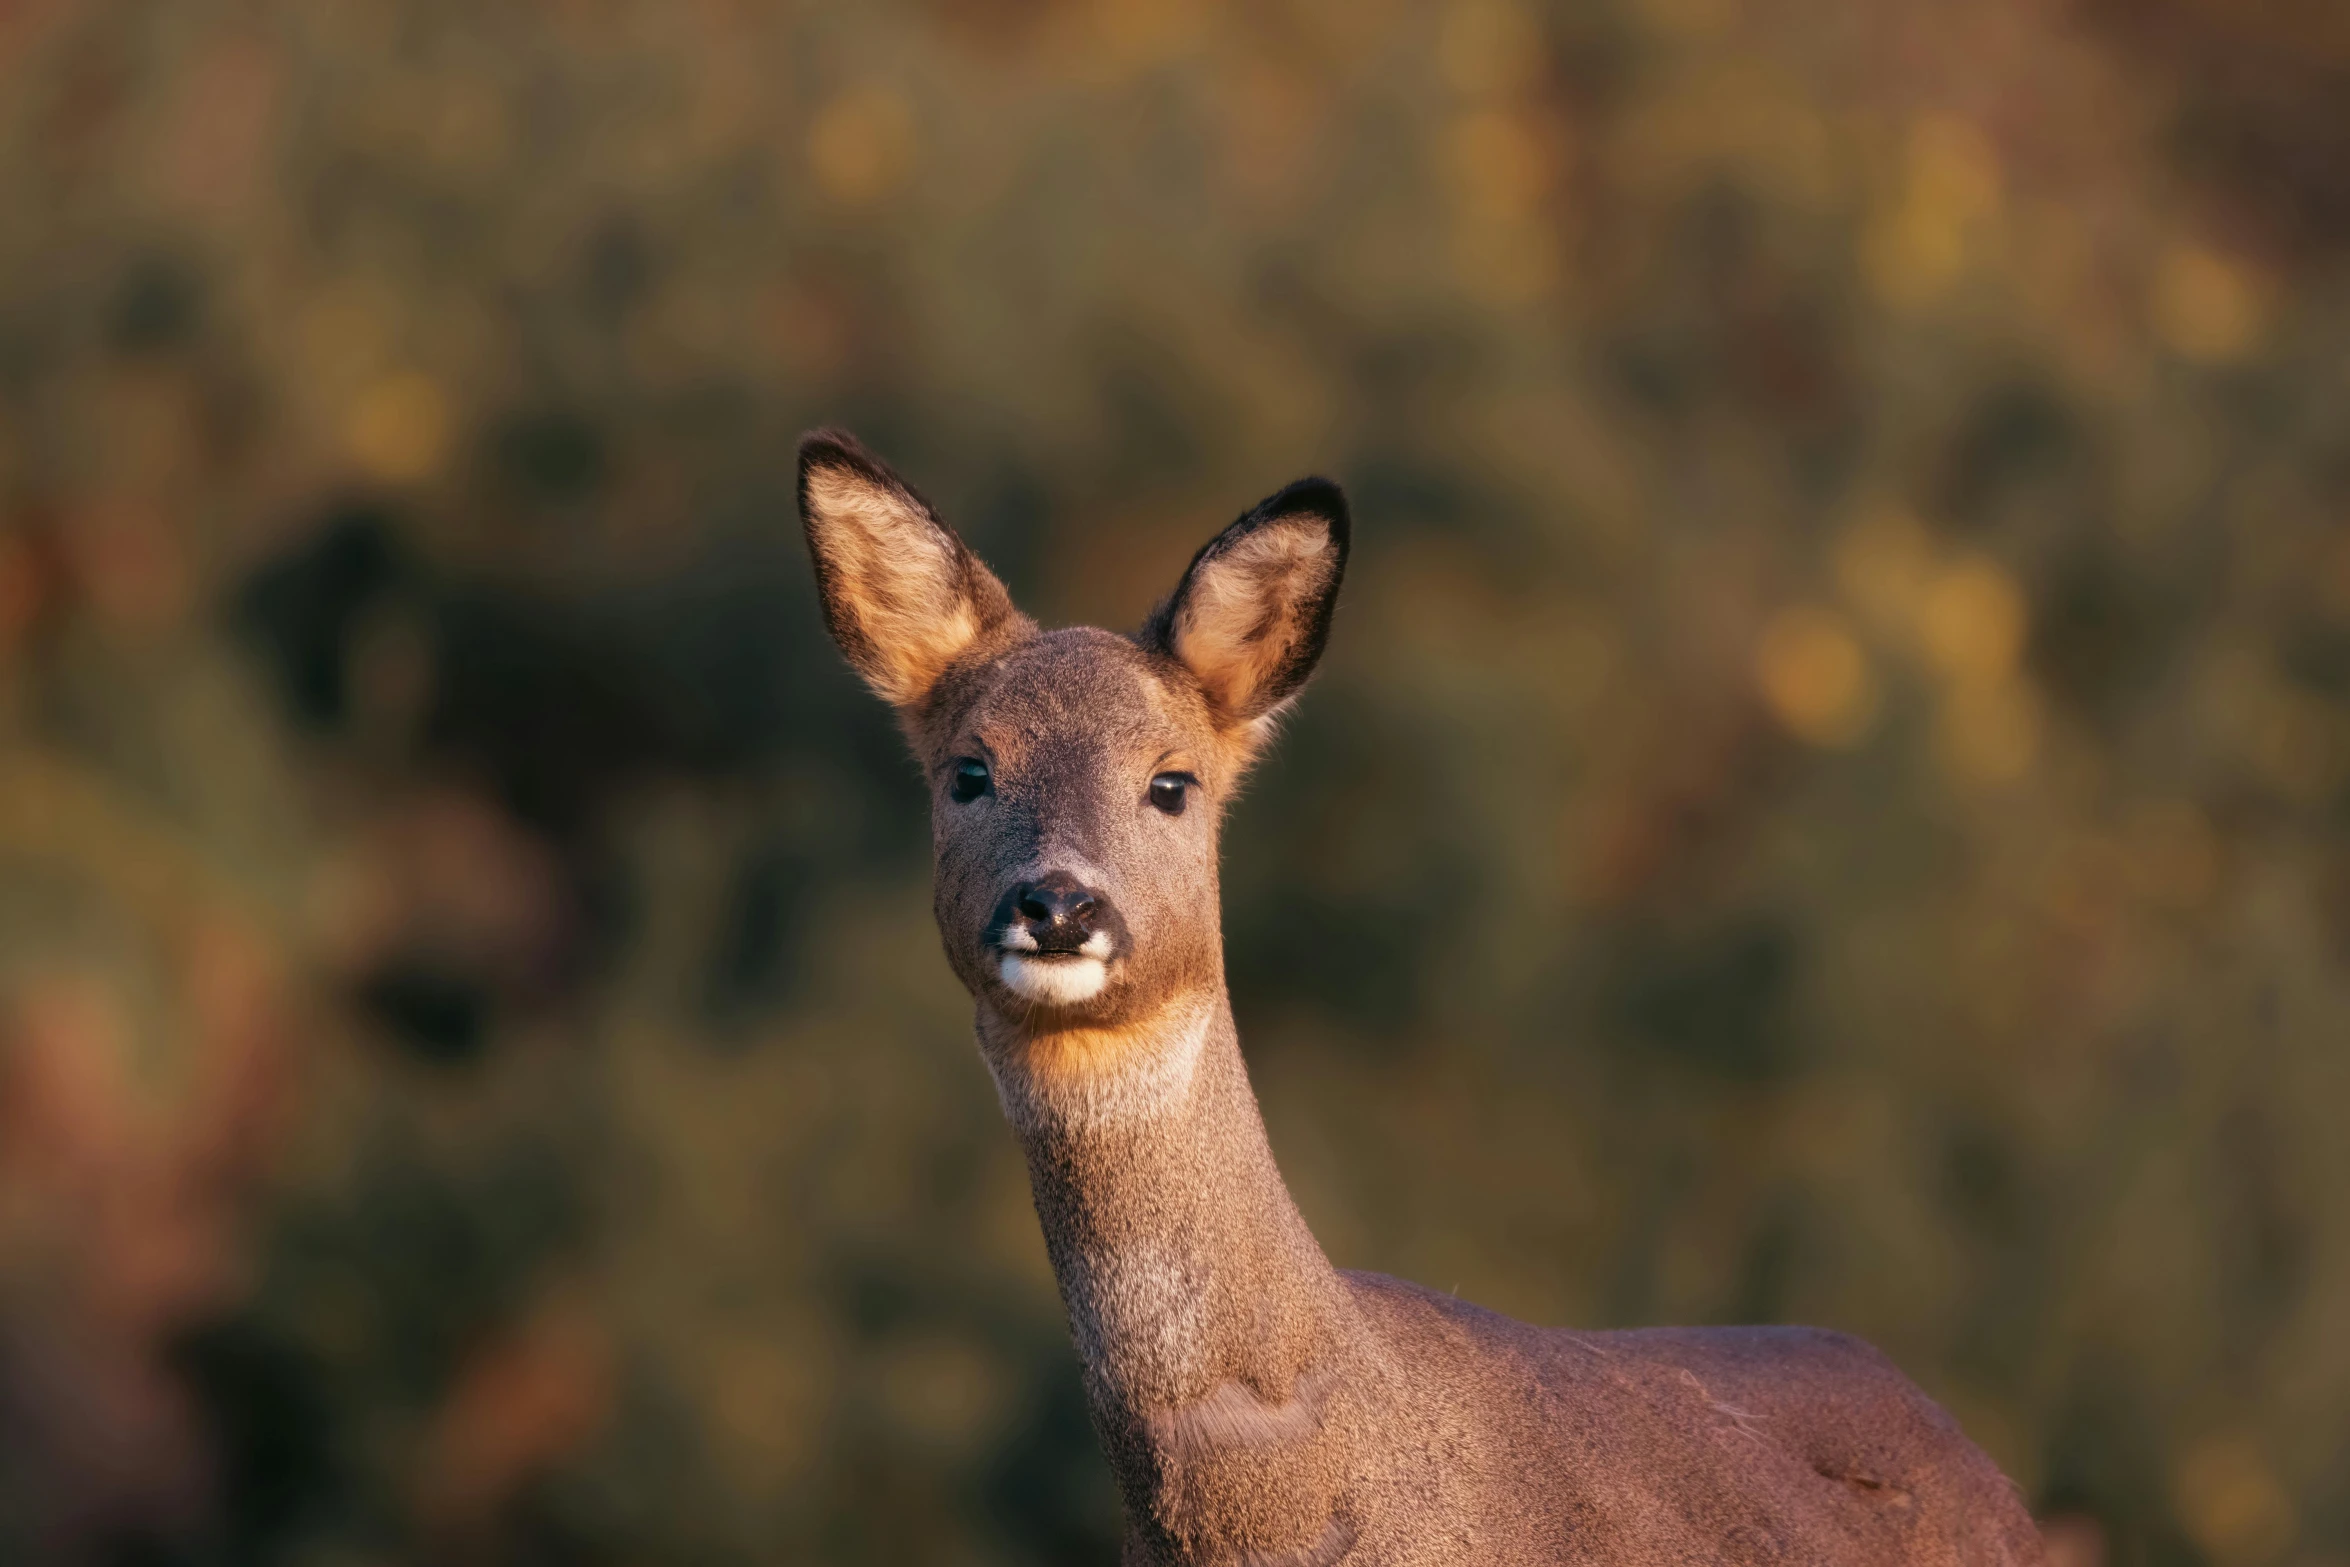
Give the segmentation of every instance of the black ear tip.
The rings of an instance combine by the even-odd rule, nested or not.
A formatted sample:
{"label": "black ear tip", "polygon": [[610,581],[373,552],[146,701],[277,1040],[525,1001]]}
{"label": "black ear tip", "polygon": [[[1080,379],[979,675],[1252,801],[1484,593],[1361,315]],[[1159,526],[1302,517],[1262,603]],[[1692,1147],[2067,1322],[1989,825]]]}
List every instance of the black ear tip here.
{"label": "black ear tip", "polygon": [[846,473],[868,485],[896,493],[923,514],[937,521],[927,502],[888,465],[846,429],[827,425],[807,432],[798,445],[798,492],[803,515],[811,509],[811,481],[818,473]]}
{"label": "black ear tip", "polygon": [[1347,549],[1351,534],[1350,507],[1338,483],[1322,476],[1310,476],[1290,483],[1266,502],[1259,510],[1268,518],[1311,515],[1323,521],[1342,554]]}
{"label": "black ear tip", "polygon": [[879,476],[886,473],[884,466],[853,434],[843,428],[825,426],[806,432],[798,444],[798,467],[803,476],[812,471],[824,468],[846,468],[868,475]]}
{"label": "black ear tip", "polygon": [[813,487],[818,474],[847,474],[866,485],[894,496],[913,514],[953,538],[953,534],[924,496],[848,431],[832,425],[808,431],[798,445],[797,497],[804,524],[812,530],[818,526],[820,506]]}

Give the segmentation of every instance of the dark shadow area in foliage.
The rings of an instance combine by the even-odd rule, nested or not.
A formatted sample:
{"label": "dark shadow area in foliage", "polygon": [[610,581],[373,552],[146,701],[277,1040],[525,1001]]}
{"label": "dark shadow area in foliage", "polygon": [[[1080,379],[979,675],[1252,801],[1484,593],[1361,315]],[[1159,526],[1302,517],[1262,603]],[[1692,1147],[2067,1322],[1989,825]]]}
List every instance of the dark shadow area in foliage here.
{"label": "dark shadow area in foliage", "polygon": [[255,569],[235,596],[233,622],[262,658],[286,713],[308,729],[333,731],[347,716],[349,668],[360,616],[408,584],[412,573],[398,538],[399,520],[386,508],[363,500],[333,504],[317,520],[306,539]]}
{"label": "dark shadow area in foliage", "polygon": [[2309,1176],[2291,1167],[2266,1108],[2249,1102],[2231,1111],[2222,1124],[2215,1195],[2219,1203],[2220,1307],[2229,1325],[2227,1339],[2242,1362],[2258,1357],[2289,1318],[2308,1282],[2317,1242],[2302,1193]]}
{"label": "dark shadow area in foliage", "polygon": [[[578,596],[529,591],[435,567],[404,541],[409,522],[385,504],[355,499],[326,508],[305,538],[255,569],[234,597],[231,621],[260,659],[289,717],[317,736],[339,739],[349,727],[354,658],[370,618],[395,608],[422,630],[429,685],[411,744],[413,765],[481,785],[520,826],[550,846],[563,875],[562,952],[521,992],[454,953],[390,952],[354,985],[356,998],[405,1047],[437,1063],[466,1062],[485,1050],[500,1009],[528,1011],[573,988],[614,960],[632,927],[635,894],[605,839],[605,817],[634,788],[652,779],[751,780],[798,752],[850,767],[856,830],[755,853],[738,874],[708,971],[707,1004],[730,1018],[781,1002],[791,978],[787,947],[799,901],[825,876],[909,861],[921,852],[923,799],[908,783],[902,740],[838,665],[814,620],[796,532],[769,516],[715,532],[707,551],[658,577]],[[543,490],[594,482],[593,436],[557,417],[530,422],[509,454]],[[1018,539],[1035,492],[1010,474],[987,511],[988,530]]]}
{"label": "dark shadow area in foliage", "polygon": [[2132,59],[2163,72],[2175,89],[2169,117],[2169,140],[2176,166],[2192,180],[2202,201],[2271,244],[2321,255],[2350,247],[2350,196],[2339,174],[2350,156],[2350,130],[2339,111],[2350,90],[2350,57],[2338,42],[2315,45],[2293,25],[2293,6],[2197,4],[2194,0],[2085,0],[2080,9]]}
{"label": "dark shadow area in foliage", "polygon": [[2059,1410],[2049,1438],[2042,1506],[2050,1512],[2082,1511],[2098,1519],[2109,1532],[2112,1561],[2139,1567],[2202,1567],[2208,1558],[2184,1536],[2173,1515],[2167,1474],[2172,1455],[2162,1449],[2161,1427],[2114,1372],[2087,1366]]}
{"label": "dark shadow area in foliage", "polygon": [[967,1340],[1018,1378],[1005,1423],[990,1442],[987,1462],[968,1475],[934,1472],[931,1459],[876,1426],[864,1429],[833,1458],[841,1500],[855,1502],[841,1515],[867,1523],[901,1497],[923,1521],[909,1518],[896,1546],[917,1554],[935,1547],[925,1498],[957,1491],[1023,1561],[1073,1564],[1109,1560],[1117,1554],[1119,1505],[1086,1408],[1075,1355],[1063,1335],[1039,1333],[1038,1324],[1015,1304],[919,1257],[862,1250],[837,1258],[834,1272],[848,1321],[866,1345],[881,1348],[913,1334],[944,1333]]}
{"label": "dark shadow area in foliage", "polygon": [[1799,951],[1794,931],[1775,916],[1749,915],[1691,933],[1674,932],[1655,926],[1628,928],[1616,942],[1603,1012],[1610,1033],[1628,1049],[1736,1082],[1764,1082],[1783,1076],[1795,1063],[1795,1037],[1790,1012]]}
{"label": "dark shadow area in foliage", "polygon": [[1937,516],[1961,528],[1985,528],[1998,519],[2002,507],[2039,495],[2073,477],[2084,458],[2085,434],[2079,421],[2056,390],[2030,381],[2014,381],[1991,387],[1977,398],[1946,452],[1937,484]]}
{"label": "dark shadow area in foliage", "polygon": [[1790,1286],[1802,1273],[1813,1217],[1802,1197],[1792,1192],[1777,1194],[1749,1236],[1736,1275],[1733,1291],[1717,1316],[1720,1321],[1735,1324],[1785,1321]]}
{"label": "dark shadow area in foliage", "polygon": [[[1697,1162],[1686,1147],[1675,1146],[1637,1168],[1637,1174],[1626,1182],[1625,1209],[1627,1216],[1612,1257],[1604,1270],[1603,1319],[1607,1325],[1628,1326],[1653,1323],[1663,1264],[1663,1238],[1670,1233],[1670,1219],[1686,1200],[1695,1181]],[[1620,1130],[1630,1132],[1629,1120]]]}
{"label": "dark shadow area in foliage", "polygon": [[2171,666],[2175,649],[2191,634],[2190,610],[2103,547],[2076,548],[2055,573],[2035,613],[2030,657],[2034,669],[2055,693],[2088,719],[2108,726],[2120,718],[2131,701],[2158,687]]}
{"label": "dark shadow area in foliage", "polygon": [[1115,469],[1138,487],[1173,483],[1198,467],[1204,456],[1208,420],[1184,359],[1131,331],[1108,334],[1096,347],[1096,394],[1112,425],[1107,456]]}
{"label": "dark shadow area in foliage", "polygon": [[1226,968],[1239,1005],[1309,1000],[1373,1039],[1399,1048],[1417,1012],[1417,983],[1408,958],[1412,941],[1409,908],[1299,894],[1276,915],[1272,911],[1236,926]]}
{"label": "dark shadow area in foliage", "polygon": [[359,983],[357,999],[362,1007],[389,1028],[404,1047],[421,1059],[448,1066],[471,1061],[484,1050],[494,1008],[486,985],[444,966],[413,959],[398,959]]}
{"label": "dark shadow area in foliage", "polygon": [[609,457],[603,432],[586,416],[570,410],[555,409],[511,415],[491,435],[491,449],[499,477],[524,499],[548,503],[576,502],[596,492],[606,479]]}
{"label": "dark shadow area in foliage", "polygon": [[[1392,1052],[1407,1050],[1424,1011],[1419,978],[1432,956],[1471,925],[1487,873],[1459,838],[1440,776],[1411,737],[1335,683],[1314,690],[1312,702],[1260,763],[1229,831],[1225,856],[1227,973],[1237,1007],[1303,1003],[1326,1011],[1370,1046]],[[1375,878],[1341,868],[1374,849],[1382,869]]]}
{"label": "dark shadow area in foliage", "polygon": [[985,1511],[996,1528],[1028,1560],[1051,1567],[1075,1567],[1112,1560],[1118,1549],[1118,1506],[1108,1468],[1099,1451],[1073,1355],[1039,1355],[1022,1418],[1009,1434],[981,1480]]}
{"label": "dark shadow area in foliage", "polygon": [[200,327],[203,307],[203,282],[199,271],[178,257],[152,253],[133,263],[118,285],[107,318],[107,334],[111,345],[119,354],[140,355],[168,351],[183,344]]}
{"label": "dark shadow area in foliage", "polygon": [[288,1216],[283,1276],[275,1282],[292,1301],[311,1291],[344,1292],[357,1283],[365,1303],[364,1328],[371,1350],[367,1363],[383,1372],[399,1404],[414,1407],[446,1385],[466,1351],[523,1305],[540,1269],[581,1234],[583,1189],[571,1164],[551,1148],[523,1142],[501,1148],[474,1168],[444,1169],[413,1153],[386,1150],[373,1155],[347,1204]]}
{"label": "dark shadow area in foliage", "polygon": [[247,1313],[190,1327],[171,1348],[171,1363],[190,1390],[220,1466],[218,1530],[227,1561],[265,1564],[280,1559],[282,1548],[305,1523],[338,1505],[343,1478],[325,1368],[269,1324]]}
{"label": "dark shadow area in foliage", "polygon": [[706,1004],[712,1015],[721,1020],[733,1019],[785,999],[798,975],[794,938],[801,934],[801,916],[814,886],[815,868],[810,856],[794,843],[770,842],[754,846],[731,873],[722,919],[707,969]]}
{"label": "dark shadow area in foliage", "polygon": [[2350,702],[2350,626],[2306,624],[2295,628],[2285,647],[2284,661],[2287,672],[2309,688],[2337,702]]}
{"label": "dark shadow area in foliage", "polygon": [[2041,1325],[2049,1308],[2045,1199],[2009,1136],[1985,1117],[1954,1107],[1942,1117],[1938,1196],[1970,1247],[1972,1264],[1959,1315],[1952,1358],[1991,1385],[2015,1385],[2028,1376]]}
{"label": "dark shadow area in foliage", "polygon": [[[581,1234],[577,1177],[552,1150],[524,1145],[458,1172],[438,1170],[409,1154],[380,1151],[365,1161],[357,1188],[341,1206],[311,1205],[281,1217],[273,1265],[254,1299],[236,1313],[192,1325],[173,1340],[168,1363],[187,1389],[220,1468],[215,1548],[192,1560],[261,1566],[297,1559],[306,1542],[370,1539],[398,1529],[396,1510],[358,1478],[369,1465],[351,1463],[351,1443],[393,1410],[412,1422],[440,1404],[467,1355],[514,1320],[545,1264]],[[298,1330],[323,1318],[334,1325],[339,1355],[319,1358]]]}
{"label": "dark shadow area in foliage", "polygon": [[651,581],[580,597],[528,591],[433,568],[401,544],[402,520],[384,507],[360,501],[331,508],[301,543],[256,569],[236,598],[235,624],[263,659],[291,715],[331,733],[346,719],[349,668],[364,616],[389,600],[412,608],[427,629],[431,688],[420,742],[424,757],[476,770],[521,820],[558,837],[583,834],[616,792],[657,773],[724,777],[777,758],[843,695],[808,677],[831,662],[811,616],[795,610],[809,596],[795,532],[773,523],[773,538],[722,538],[693,563]]}

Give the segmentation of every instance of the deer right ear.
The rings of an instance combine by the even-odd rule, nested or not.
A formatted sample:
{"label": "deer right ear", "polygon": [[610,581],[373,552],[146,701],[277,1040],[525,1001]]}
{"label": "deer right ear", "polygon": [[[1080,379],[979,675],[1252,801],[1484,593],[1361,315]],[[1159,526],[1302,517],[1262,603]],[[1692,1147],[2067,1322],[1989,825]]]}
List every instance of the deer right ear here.
{"label": "deer right ear", "polygon": [[1266,717],[1303,687],[1323,651],[1344,571],[1350,540],[1349,512],[1341,490],[1326,479],[1310,478],[1291,484],[1250,511],[1198,552],[1177,589],[1144,626],[1142,641],[1178,659],[1198,681],[1219,722],[1233,729]]}
{"label": "deer right ear", "polygon": [[919,706],[951,664],[983,636],[1018,615],[1006,590],[917,493],[843,430],[823,429],[804,436],[799,449],[799,502],[828,628],[850,663],[880,695],[902,710]]}

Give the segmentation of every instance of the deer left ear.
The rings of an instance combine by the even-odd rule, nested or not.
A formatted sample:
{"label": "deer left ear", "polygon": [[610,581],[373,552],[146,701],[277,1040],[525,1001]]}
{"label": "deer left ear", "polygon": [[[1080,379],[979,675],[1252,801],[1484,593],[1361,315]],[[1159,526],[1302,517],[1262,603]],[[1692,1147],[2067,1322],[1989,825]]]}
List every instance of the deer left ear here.
{"label": "deer left ear", "polygon": [[1350,539],[1349,511],[1340,489],[1328,480],[1311,477],[1291,484],[1250,511],[1198,552],[1175,592],[1153,615],[1142,631],[1142,643],[1174,656],[1198,681],[1219,723],[1233,729],[1266,717],[1301,690],[1323,651],[1342,580]]}
{"label": "deer left ear", "polygon": [[875,690],[904,713],[917,709],[951,665],[983,637],[1019,617],[1004,587],[908,485],[844,431],[826,429],[804,437],[799,454],[799,502],[828,626],[847,659]]}

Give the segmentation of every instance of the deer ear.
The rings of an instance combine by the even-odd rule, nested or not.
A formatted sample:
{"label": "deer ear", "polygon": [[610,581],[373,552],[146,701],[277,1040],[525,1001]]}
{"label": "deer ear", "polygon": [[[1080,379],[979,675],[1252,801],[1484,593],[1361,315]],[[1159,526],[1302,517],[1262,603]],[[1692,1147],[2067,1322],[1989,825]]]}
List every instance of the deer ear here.
{"label": "deer ear", "polygon": [[825,429],[804,436],[799,449],[799,504],[829,630],[851,664],[881,696],[903,710],[920,705],[949,666],[979,639],[1017,615],[1007,591],[917,493],[844,431]]}
{"label": "deer ear", "polygon": [[1291,484],[1250,511],[1198,552],[1173,595],[1156,610],[1142,632],[1142,642],[1177,658],[1199,682],[1219,722],[1232,728],[1266,717],[1304,686],[1325,646],[1349,548],[1350,516],[1341,490],[1327,479],[1310,478]]}

